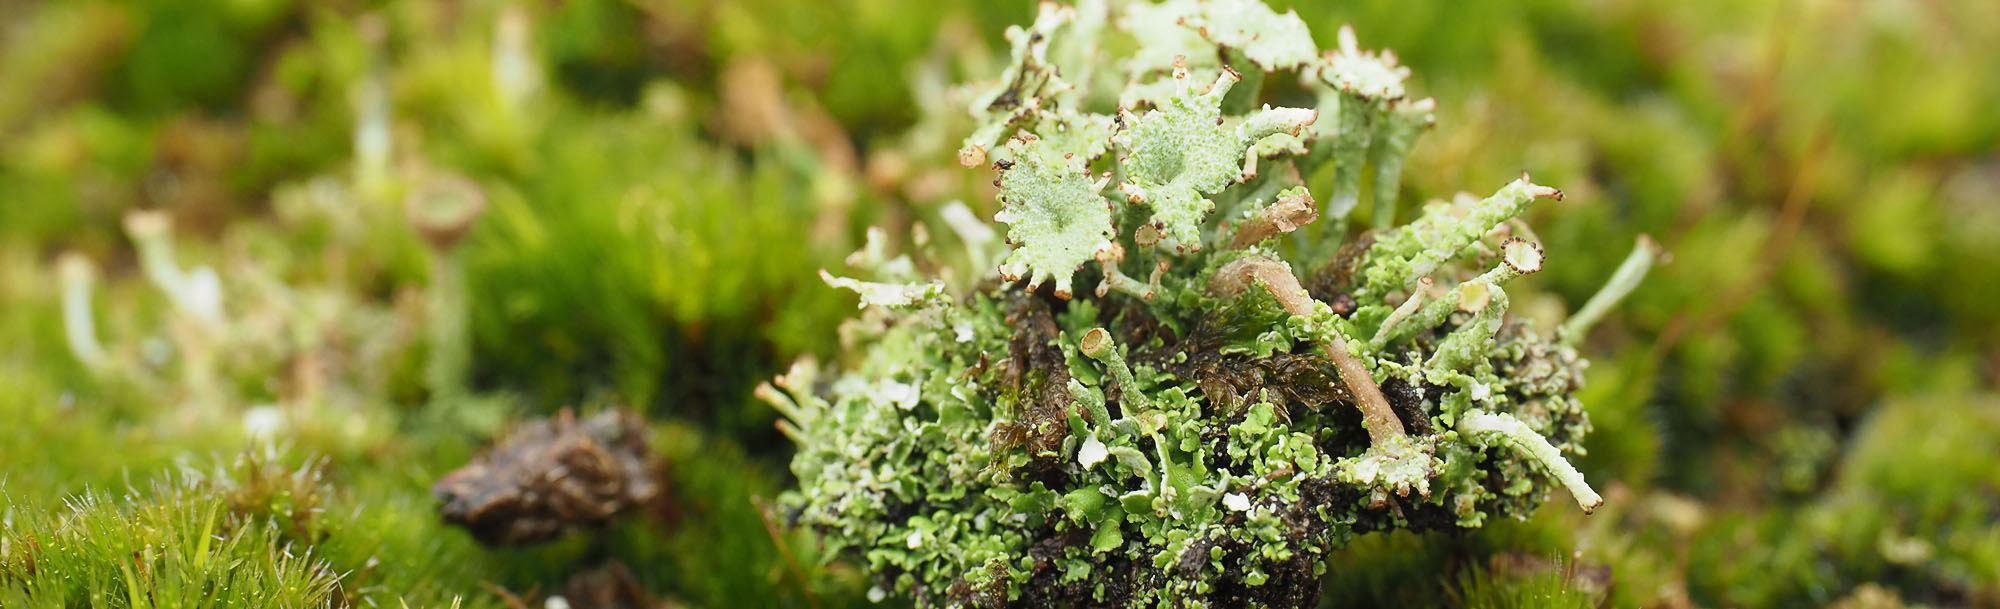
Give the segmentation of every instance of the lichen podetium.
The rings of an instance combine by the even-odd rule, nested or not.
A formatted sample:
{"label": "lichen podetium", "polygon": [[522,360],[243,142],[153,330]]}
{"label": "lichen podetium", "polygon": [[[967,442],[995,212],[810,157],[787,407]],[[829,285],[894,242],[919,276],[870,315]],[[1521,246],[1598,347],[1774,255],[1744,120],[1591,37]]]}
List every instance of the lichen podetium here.
{"label": "lichen podetium", "polygon": [[[1316,603],[1328,553],[1364,532],[1478,527],[1490,517],[1523,517],[1560,485],[1588,512],[1601,501],[1563,455],[1578,454],[1590,423],[1575,396],[1584,364],[1559,337],[1506,314],[1508,280],[1542,269],[1544,253],[1514,222],[1531,204],[1563,195],[1524,176],[1489,197],[1430,204],[1408,224],[1391,227],[1403,157],[1431,121],[1432,100],[1410,100],[1393,54],[1360,51],[1350,29],[1323,55],[1300,19],[1246,0],[1042,8],[1033,25],[1009,29],[1013,63],[971,108],[982,123],[959,154],[965,166],[994,171],[1011,250],[990,280],[957,295],[937,281],[913,282],[908,260],[877,263],[875,282],[826,275],[827,283],[861,292],[867,321],[845,328],[850,366],[825,374],[809,360],[758,391],[786,416],[781,428],[800,444],[792,466],[801,484],[783,502],[834,551],[875,573],[878,597],[895,594],[945,606],[1298,606]],[[1314,109],[1259,106],[1259,87],[1282,73],[1318,97]],[[1366,182],[1375,228],[1340,242]],[[1303,177],[1330,163],[1332,191],[1315,198]]]}

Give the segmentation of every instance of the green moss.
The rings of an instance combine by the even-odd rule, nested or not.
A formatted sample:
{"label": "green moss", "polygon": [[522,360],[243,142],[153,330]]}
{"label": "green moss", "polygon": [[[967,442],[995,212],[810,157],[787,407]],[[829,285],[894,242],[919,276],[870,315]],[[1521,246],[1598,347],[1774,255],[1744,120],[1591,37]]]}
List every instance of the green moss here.
{"label": "green moss", "polygon": [[[819,288],[811,273],[878,221],[889,228],[875,247],[881,260],[908,253],[909,268],[868,275],[879,283],[934,272],[964,295],[1004,256],[965,222],[1002,209],[984,171],[957,171],[950,151],[979,132],[996,161],[1022,128],[1086,161],[1093,180],[1121,167],[1109,138],[1121,105],[1138,118],[1182,87],[1170,67],[1183,54],[1198,86],[1220,79],[1224,65],[1243,76],[1220,100],[1219,115],[1244,118],[1263,104],[1320,111],[1309,131],[1205,167],[1262,176],[1173,203],[1175,223],[1205,238],[1309,191],[1328,217],[1263,243],[1308,278],[1325,265],[1358,227],[1422,218],[1424,204],[1531,172],[1570,200],[1524,211],[1554,261],[1541,273],[1507,283],[1508,309],[1547,339],[1574,345],[1595,363],[1574,399],[1590,407],[1589,455],[1571,456],[1607,498],[1607,511],[1539,510],[1530,537],[1488,539],[1511,519],[1486,517],[1474,548],[1453,535],[1358,536],[1328,564],[1328,603],[1473,604],[1513,576],[1491,572],[1488,555],[1579,551],[1613,569],[1612,605],[1815,605],[1868,596],[1958,606],[1991,600],[1992,558],[1977,550],[1994,544],[1951,489],[1982,487],[1958,452],[1930,452],[1926,434],[1985,450],[1975,405],[1993,391],[2000,333],[1993,3],[1870,5],[1480,1],[1428,5],[1388,0],[1297,3],[1295,17],[1238,2],[1125,4],[1125,24],[1084,2],[1067,22],[1051,7],[1046,58],[1009,58],[998,27],[1039,17],[1030,3],[500,2],[442,10],[427,2],[40,2],[8,13],[0,42],[0,479],[11,533],[28,522],[74,521],[148,540],[119,527],[170,513],[190,521],[212,487],[177,490],[178,467],[249,447],[246,413],[289,415],[270,439],[326,460],[327,534],[291,549],[353,573],[341,588],[426,606],[500,603],[480,582],[549,590],[612,556],[628,563],[649,590],[695,604],[804,603],[745,495],[769,496],[787,484],[775,464],[791,456],[747,387],[799,351],[834,351],[839,292]],[[1118,247],[1049,266],[1080,286],[1067,305],[1042,298],[1072,341],[1094,327],[1114,332],[1133,382],[1163,416],[1206,392],[1159,393],[1205,374],[1271,392],[1230,410],[1269,429],[1326,426],[1318,443],[1350,450],[1363,442],[1338,378],[1300,338],[1307,329],[1360,348],[1382,375],[1435,361],[1439,344],[1473,318],[1441,308],[1442,322],[1375,344],[1380,318],[1297,329],[1255,289],[1220,305],[1191,274],[1227,263],[1226,240],[1201,243],[1213,258],[1165,256],[1137,245],[1142,204],[1112,214]],[[434,521],[426,487],[512,420],[572,403],[622,402],[690,420],[664,436],[716,453],[681,498],[711,506],[697,527],[633,523],[602,538],[577,538],[548,553],[486,551]],[[1177,504],[1205,498],[1256,439],[1219,424],[1196,474],[1197,452],[1100,431],[1124,415],[1122,385],[1106,362],[1048,351],[1003,393],[998,458],[973,465],[1014,473],[1047,465],[1034,455],[1103,446],[1096,466],[1175,488]],[[437,400],[420,376],[431,354],[408,305],[431,283],[422,246],[402,222],[403,170],[447,170],[481,182],[508,218],[490,215],[467,244],[471,266],[474,394]],[[133,208],[174,213],[177,266],[214,268],[225,290],[224,311],[261,319],[230,345],[202,391],[185,372],[174,306],[135,266],[121,226]],[[1088,559],[1060,559],[1058,586],[1101,583],[1120,571],[1095,562],[1152,539],[1145,530],[1104,524],[1151,510],[1154,498],[1109,485],[1029,484],[1007,503],[1047,513]],[[1328,26],[1350,21],[1437,98],[1437,108],[1397,115],[1295,77],[1343,44]],[[1628,253],[1631,233],[1655,234],[1671,256],[1595,333],[1547,335]],[[77,361],[65,343],[58,275],[51,271],[74,251],[99,267],[91,314],[114,373]],[[742,135],[730,120],[747,98],[724,89],[747,71],[769,68],[775,106],[815,130],[809,142]],[[1006,81],[964,92],[944,85],[1010,68],[1080,88],[1041,97],[1040,114],[993,107]],[[858,560],[818,569],[810,532],[784,532],[824,606],[857,600]],[[321,409],[303,408],[292,368],[306,352],[334,364]],[[228,551],[269,582],[313,574],[254,544]],[[389,159],[355,158],[356,126],[383,117]],[[1007,367],[1013,341],[944,349]],[[1170,361],[1201,330],[1225,356]],[[525,57],[534,87],[496,71],[501,56]],[[1491,262],[1451,262],[1442,287],[1493,268]],[[527,45],[507,43],[504,13],[527,16]],[[361,89],[380,85],[385,113],[362,109]],[[840,333],[862,345],[885,317]],[[1399,131],[1341,128],[1399,118]],[[1287,581],[1269,569],[1250,572],[1265,588]],[[297,308],[249,306],[287,293]],[[0,605],[38,606],[13,587]],[[949,532],[952,517],[913,520]]]}
{"label": "green moss", "polygon": [[1889,404],[1870,418],[1839,465],[1839,475],[1821,499],[1793,510],[1775,510],[1723,519],[1699,539],[1694,558],[1722,566],[1724,553],[1747,560],[1732,565],[1759,564],[1759,569],[1724,567],[1700,573],[1689,582],[1698,601],[1773,606],[1803,606],[1829,604],[1865,582],[1885,583],[1920,602],[1946,604],[1987,597],[2000,590],[2000,579],[1993,576],[2000,557],[1994,550],[2000,535],[1990,516],[2000,472],[1990,460],[1966,458],[2000,449],[2000,411],[1990,397],[1943,395],[1926,399],[1904,399]]}
{"label": "green moss", "polygon": [[428,518],[414,522],[393,517],[413,511],[351,509],[351,498],[335,497],[316,464],[280,465],[287,459],[247,455],[209,469],[183,469],[119,496],[97,491],[82,493],[58,508],[33,501],[16,503],[0,545],[8,548],[0,558],[0,595],[11,606],[64,606],[151,607],[212,603],[222,606],[410,603],[416,606],[459,605],[457,595],[471,593],[465,544],[437,544],[437,525]]}

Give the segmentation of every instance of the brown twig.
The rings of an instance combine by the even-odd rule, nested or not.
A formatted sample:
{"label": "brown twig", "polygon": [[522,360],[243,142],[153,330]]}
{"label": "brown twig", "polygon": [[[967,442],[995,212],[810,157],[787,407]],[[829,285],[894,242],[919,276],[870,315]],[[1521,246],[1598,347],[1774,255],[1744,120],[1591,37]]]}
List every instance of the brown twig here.
{"label": "brown twig", "polygon": [[754,495],[750,500],[763,523],[768,534],[780,552],[788,568],[798,582],[809,606],[815,609],[819,609],[820,606],[803,571],[770,515],[770,505]]}
{"label": "brown twig", "polygon": [[1262,210],[1259,216],[1244,222],[1236,232],[1230,244],[1230,249],[1242,249],[1255,245],[1279,234],[1291,232],[1318,219],[1318,214],[1315,201],[1308,192],[1301,191],[1298,195],[1284,197]]}
{"label": "brown twig", "polygon": [[[1285,310],[1295,316],[1309,316],[1313,314],[1313,300],[1284,264],[1266,257],[1248,257],[1229,263],[1219,270],[1209,284],[1209,292],[1224,296],[1234,296],[1255,285],[1271,293]],[[1364,427],[1369,431],[1372,445],[1381,446],[1396,436],[1404,435],[1406,430],[1364,364],[1346,348],[1344,340],[1337,335],[1329,335],[1321,345],[1323,353],[1335,364],[1340,376],[1355,396],[1357,408],[1362,411]]]}
{"label": "brown twig", "polygon": [[[528,606],[522,598],[512,593],[503,587],[489,581],[483,581],[479,583],[490,592],[494,594],[511,609],[527,609]],[[534,596],[531,592],[529,596]]]}

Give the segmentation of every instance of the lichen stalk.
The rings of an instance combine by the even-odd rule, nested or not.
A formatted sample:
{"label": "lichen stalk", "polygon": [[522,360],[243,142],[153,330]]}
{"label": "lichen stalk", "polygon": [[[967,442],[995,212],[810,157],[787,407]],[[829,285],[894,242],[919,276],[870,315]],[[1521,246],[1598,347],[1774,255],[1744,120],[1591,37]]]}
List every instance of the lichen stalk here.
{"label": "lichen stalk", "polygon": [[425,362],[424,373],[425,383],[436,400],[450,399],[462,394],[467,385],[466,373],[470,365],[469,329],[466,320],[468,306],[462,255],[454,249],[432,253],[428,261],[430,280],[425,292],[426,332],[430,351]]}
{"label": "lichen stalk", "polygon": [[1420,277],[1417,283],[1404,300],[1383,322],[1370,342],[1371,350],[1379,351],[1386,346],[1399,324],[1420,310],[1430,298],[1430,291],[1434,284],[1431,277]]}
{"label": "lichen stalk", "polygon": [[1578,345],[1593,326],[1613,307],[1621,301],[1635,289],[1654,265],[1664,257],[1664,250],[1646,234],[1636,237],[1635,246],[1607,281],[1586,303],[1564,321],[1560,328],[1559,339],[1565,345],[1573,346]]}
{"label": "lichen stalk", "polygon": [[1102,328],[1093,328],[1085,333],[1079,341],[1079,352],[1105,365],[1121,390],[1121,404],[1126,415],[1135,417],[1147,415],[1155,410],[1145,392],[1141,390],[1134,375],[1126,362],[1124,354],[1107,331]]}
{"label": "lichen stalk", "polygon": [[1406,158],[1417,137],[1435,123],[1430,113],[1435,105],[1433,100],[1426,99],[1410,103],[1398,100],[1382,111],[1380,132],[1371,142],[1368,158],[1376,173],[1371,186],[1372,207],[1371,222],[1376,229],[1385,229],[1394,225],[1402,172]]}
{"label": "lichen stalk", "polygon": [[1500,301],[1500,308],[1494,315],[1504,313],[1507,302],[1502,286],[1514,279],[1541,270],[1543,256],[1539,246],[1517,237],[1503,244],[1502,260],[1491,270],[1471,280],[1461,283],[1443,296],[1424,305],[1414,314],[1400,318],[1390,317],[1397,322],[1393,324],[1385,322],[1371,343],[1385,345],[1441,325],[1455,312],[1478,313],[1486,309],[1490,301],[1497,297]]}
{"label": "lichen stalk", "polygon": [[471,340],[468,321],[470,310],[465,282],[464,263],[460,244],[483,214],[486,206],[485,194],[479,185],[464,177],[448,174],[430,175],[404,202],[407,219],[426,245],[430,282],[425,292],[425,305],[428,355],[424,367],[425,382],[434,402],[458,397],[468,389],[467,374],[470,367]]}
{"label": "lichen stalk", "polygon": [[91,302],[91,297],[96,271],[87,258],[75,253],[65,253],[58,261],[58,274],[62,292],[61,304],[67,344],[75,358],[93,371],[101,371],[108,367],[110,358],[97,337]]}
{"label": "lichen stalk", "polygon": [[1095,257],[1102,269],[1105,277],[1099,284],[1095,291],[1095,295],[1101,298],[1115,291],[1145,300],[1151,300],[1156,296],[1158,289],[1158,281],[1167,264],[1166,260],[1162,259],[1157,261],[1154,272],[1149,282],[1143,282],[1121,272],[1120,263],[1125,259],[1125,251],[1122,245],[1114,242],[1109,246],[1099,250]]}
{"label": "lichen stalk", "polygon": [[1492,414],[1480,411],[1467,411],[1458,423],[1459,432],[1473,436],[1480,441],[1489,442],[1498,439],[1523,452],[1540,464],[1566,488],[1570,491],[1578,505],[1588,514],[1604,503],[1602,497],[1591,488],[1581,473],[1561,455],[1559,450],[1544,437],[1513,416],[1505,413]]}

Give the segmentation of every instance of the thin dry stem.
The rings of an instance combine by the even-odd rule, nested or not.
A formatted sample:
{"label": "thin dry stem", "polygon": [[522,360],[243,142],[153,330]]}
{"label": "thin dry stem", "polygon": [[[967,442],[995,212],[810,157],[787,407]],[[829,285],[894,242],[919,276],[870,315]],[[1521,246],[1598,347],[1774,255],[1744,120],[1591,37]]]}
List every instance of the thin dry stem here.
{"label": "thin dry stem", "polygon": [[810,580],[791,551],[772,516],[772,506],[760,497],[753,496],[750,500],[755,510],[760,517],[770,538],[781,553],[787,567],[797,582],[809,606],[814,609],[819,609],[820,605],[810,585]]}
{"label": "thin dry stem", "polygon": [[[1382,446],[1393,437],[1406,434],[1405,428],[1363,362],[1347,350],[1344,339],[1332,334],[1321,345],[1324,354],[1335,364],[1340,376],[1355,396],[1357,407],[1362,411],[1364,427],[1369,431],[1372,445]],[[1218,271],[1209,286],[1210,292],[1225,296],[1235,295],[1254,285],[1260,286],[1272,294],[1285,310],[1295,316],[1310,316],[1314,313],[1313,301],[1307,292],[1284,264],[1266,257],[1250,257],[1231,262]]]}
{"label": "thin dry stem", "polygon": [[1318,219],[1317,205],[1311,195],[1302,191],[1296,195],[1284,197],[1261,211],[1259,216],[1243,223],[1234,235],[1230,247],[1235,250],[1253,246],[1279,234],[1291,232]]}

